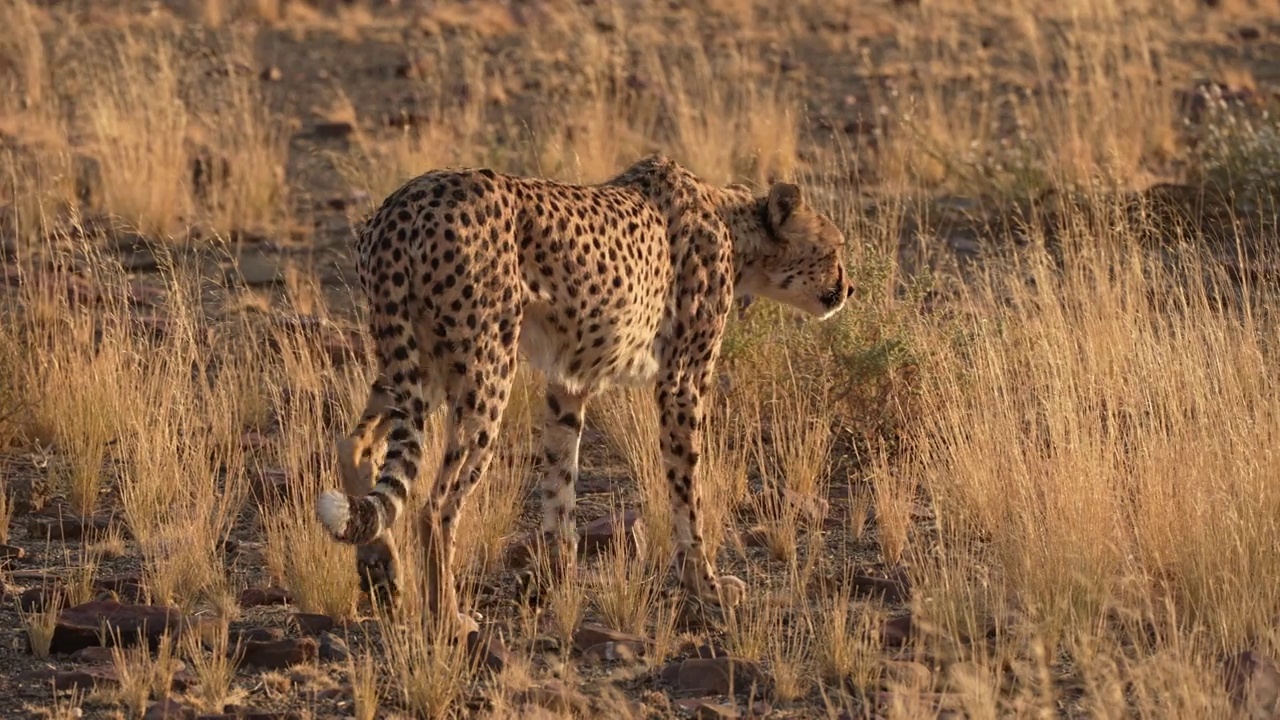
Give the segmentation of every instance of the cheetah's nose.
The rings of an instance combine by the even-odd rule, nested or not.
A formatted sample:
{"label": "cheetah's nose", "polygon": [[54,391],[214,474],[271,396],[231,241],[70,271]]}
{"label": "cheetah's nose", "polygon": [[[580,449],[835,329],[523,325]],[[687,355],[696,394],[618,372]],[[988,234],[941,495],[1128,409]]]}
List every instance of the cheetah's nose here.
{"label": "cheetah's nose", "polygon": [[852,283],[848,283],[846,287],[846,291],[845,295],[846,299],[851,298],[854,292],[854,287]]}

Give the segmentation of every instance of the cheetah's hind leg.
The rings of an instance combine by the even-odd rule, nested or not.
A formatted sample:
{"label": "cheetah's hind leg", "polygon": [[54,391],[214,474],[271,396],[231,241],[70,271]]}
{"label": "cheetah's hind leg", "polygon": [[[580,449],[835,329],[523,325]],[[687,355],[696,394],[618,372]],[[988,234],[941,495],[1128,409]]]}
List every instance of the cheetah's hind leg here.
{"label": "cheetah's hind leg", "polygon": [[[360,497],[368,494],[374,486],[374,457],[378,448],[385,440],[390,429],[392,417],[399,413],[393,402],[394,396],[384,376],[380,374],[372,383],[365,408],[351,433],[337,440],[337,456],[344,490],[349,496]],[[391,613],[398,609],[400,595],[399,588],[399,552],[392,532],[389,528],[381,536],[356,548],[356,569],[361,592],[369,597],[376,607]]]}

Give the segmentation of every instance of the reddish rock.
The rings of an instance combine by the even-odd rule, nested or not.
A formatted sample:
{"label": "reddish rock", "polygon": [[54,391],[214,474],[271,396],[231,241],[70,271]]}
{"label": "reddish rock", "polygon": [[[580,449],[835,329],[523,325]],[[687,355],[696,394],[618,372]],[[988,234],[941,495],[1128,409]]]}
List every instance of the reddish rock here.
{"label": "reddish rock", "polygon": [[243,607],[256,607],[288,604],[292,602],[291,596],[286,589],[275,587],[268,587],[264,588],[246,588],[239,597],[239,604]]}
{"label": "reddish rock", "polygon": [[56,603],[58,609],[66,608],[69,604],[64,592],[59,592],[58,586],[42,586],[27,589],[20,594],[18,600],[18,605],[23,612],[37,612],[45,610],[52,604]]}
{"label": "reddish rock", "polygon": [[636,549],[643,536],[643,521],[636,510],[628,509],[619,514],[609,514],[591,521],[579,529],[579,550],[581,554],[590,555],[609,548],[618,538],[622,539],[627,550],[632,551]]}
{"label": "reddish rock", "polygon": [[466,641],[468,652],[472,657],[478,660],[481,666],[495,673],[499,673],[512,661],[513,657],[500,636],[490,632],[483,633],[479,631],[468,633]]}
{"label": "reddish rock", "polygon": [[110,600],[94,601],[63,609],[59,614],[49,651],[56,654],[71,653],[84,648],[103,645],[100,635],[105,628],[107,644],[119,643],[125,646],[136,644],[140,636],[153,648],[157,647],[160,639],[166,632],[173,638],[197,628],[197,623],[175,608],[147,605],[130,605]]}
{"label": "reddish rock", "polygon": [[284,632],[280,628],[272,627],[257,627],[238,630],[233,635],[234,640],[242,644],[246,642],[266,642],[282,640],[285,636]]}
{"label": "reddish rock", "polygon": [[637,643],[608,641],[588,647],[582,654],[582,660],[590,664],[602,664],[608,662],[632,662],[644,654],[644,646]]}
{"label": "reddish rock", "polygon": [[886,621],[882,628],[882,639],[884,647],[893,648],[900,647],[908,643],[912,637],[914,628],[913,619],[909,613]]}
{"label": "reddish rock", "polygon": [[286,638],[274,641],[247,641],[242,646],[241,664],[259,667],[266,669],[283,669],[300,664],[314,662],[318,656],[318,642],[313,638]]}
{"label": "reddish rock", "polygon": [[110,664],[114,662],[114,652],[111,647],[96,646],[83,648],[71,654],[70,660],[91,664]]}
{"label": "reddish rock", "polygon": [[727,657],[712,658],[692,658],[669,664],[660,673],[661,679],[681,693],[699,696],[718,695],[727,695],[734,691],[742,693],[760,685],[765,678],[758,665],[746,659]]}
{"label": "reddish rock", "polygon": [[46,686],[51,683],[54,690],[61,691],[78,689],[86,692],[99,687],[120,685],[119,674],[113,666],[101,665],[64,671],[43,669],[27,673],[23,679],[29,682]]}
{"label": "reddish rock", "polygon": [[631,644],[640,647],[645,646],[645,639],[640,636],[611,629],[595,623],[582,623],[574,633],[573,641],[574,645],[579,651],[608,642]]}
{"label": "reddish rock", "polygon": [[334,619],[324,614],[298,612],[292,615],[292,620],[302,632],[311,635],[318,635],[331,630],[335,627],[336,623]]}
{"label": "reddish rock", "polygon": [[121,601],[131,603],[137,603],[142,600],[145,595],[144,581],[141,575],[137,573],[121,573],[116,575],[106,576],[95,580],[94,585],[95,589],[112,594]]}
{"label": "reddish rock", "polygon": [[100,533],[108,529],[110,525],[109,519],[103,516],[97,516],[86,518],[70,515],[59,517],[33,517],[28,520],[27,531],[31,537],[43,540],[72,540]]}

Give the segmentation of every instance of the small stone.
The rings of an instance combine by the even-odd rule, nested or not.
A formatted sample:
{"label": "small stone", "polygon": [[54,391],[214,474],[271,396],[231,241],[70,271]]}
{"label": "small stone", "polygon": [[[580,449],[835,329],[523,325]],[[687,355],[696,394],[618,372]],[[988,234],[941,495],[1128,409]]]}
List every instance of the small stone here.
{"label": "small stone", "polygon": [[283,630],[275,627],[258,627],[239,630],[235,634],[235,640],[241,644],[249,642],[273,642],[281,640],[285,637]]}
{"label": "small stone", "polygon": [[173,698],[168,697],[151,704],[144,715],[142,720],[194,720],[198,715],[196,711]]}
{"label": "small stone", "polygon": [[889,620],[882,626],[882,639],[884,647],[895,648],[903,646],[911,639],[914,627],[913,618],[909,613]]}
{"label": "small stone", "polygon": [[262,70],[260,74],[260,79],[267,82],[279,82],[283,77],[283,73],[279,67],[272,65]]}
{"label": "small stone", "polygon": [[298,612],[292,615],[292,620],[302,632],[311,635],[318,635],[333,629],[336,624],[333,618],[323,614]]}
{"label": "small stone", "polygon": [[695,720],[735,720],[743,716],[736,707],[720,703],[716,703],[701,699],[677,699],[674,704],[678,707],[690,712]]}
{"label": "small stone", "polygon": [[121,573],[100,578],[94,582],[95,589],[111,594],[115,599],[129,603],[139,603],[145,595],[144,581],[139,573]]}
{"label": "small stone", "polygon": [[1260,39],[1262,34],[1259,28],[1255,26],[1242,26],[1236,31],[1237,36],[1243,41],[1250,42]]}
{"label": "small stone", "polygon": [[345,641],[329,632],[324,632],[320,634],[319,657],[323,660],[328,661],[345,662],[350,656],[350,651]]}
{"label": "small stone", "polygon": [[318,656],[319,646],[315,638],[286,638],[281,640],[260,642],[251,640],[242,645],[242,664],[255,666],[267,669],[283,669],[299,664],[315,661]]}
{"label": "small stone", "polygon": [[505,645],[500,635],[493,633],[482,633],[478,631],[468,634],[466,639],[468,651],[473,657],[477,657],[483,666],[495,673],[500,673],[512,660],[512,655]]}
{"label": "small stone", "polygon": [[686,655],[698,658],[714,658],[729,657],[728,651],[719,645],[689,641],[682,645],[678,653],[680,655]]}
{"label": "small stone", "polygon": [[551,680],[540,686],[535,686],[522,691],[516,695],[516,699],[519,704],[533,704],[561,714],[585,715],[590,707],[587,699],[580,693],[565,686],[561,681]]}
{"label": "small stone", "polygon": [[573,641],[575,647],[580,651],[584,651],[588,648],[609,642],[631,644],[642,648],[646,641],[640,636],[611,629],[595,623],[582,623],[574,634]]}
{"label": "small stone", "polygon": [[766,547],[770,544],[771,534],[767,527],[761,525],[757,525],[742,532],[741,537],[744,546],[749,547]]}
{"label": "small stone", "polygon": [[32,538],[55,540],[73,540],[99,533],[109,528],[110,523],[107,518],[99,516],[84,518],[76,516],[65,516],[60,518],[42,517],[33,517],[28,521],[27,532]]}
{"label": "small stone", "polygon": [[579,530],[579,549],[581,554],[590,555],[606,549],[620,538],[624,541],[625,548],[630,551],[635,551],[643,540],[643,520],[635,509],[626,509],[620,516],[613,514],[606,515],[591,521]]}
{"label": "small stone", "polygon": [[593,664],[601,664],[607,662],[631,662],[639,658],[643,653],[644,649],[642,645],[625,641],[618,642],[610,641],[594,645],[583,651],[582,658],[585,662]]}
{"label": "small stone", "polygon": [[239,603],[242,607],[254,607],[289,604],[292,600],[291,596],[286,589],[275,587],[267,587],[265,588],[247,588],[240,594]]}
{"label": "small stone", "polygon": [[350,135],[355,129],[351,123],[344,121],[326,121],[315,124],[314,133],[317,137],[329,139],[343,139]]}
{"label": "small stone", "polygon": [[882,666],[881,681],[882,686],[887,689],[899,687],[910,690],[926,690],[932,685],[933,675],[932,671],[921,663],[915,661],[901,660],[886,660]]}
{"label": "small stone", "polygon": [[45,669],[34,671],[26,675],[27,680],[42,684],[51,683],[54,690],[61,691],[78,689],[86,691],[105,686],[117,685],[121,682],[118,673],[112,666],[95,666],[64,671],[57,671]]}
{"label": "small stone", "polygon": [[895,604],[904,602],[910,595],[909,582],[904,574],[900,573],[893,577],[880,577],[862,574],[855,575],[852,579],[852,595],[857,598],[877,599],[884,603]]}
{"label": "small stone", "polygon": [[96,646],[83,648],[71,654],[70,660],[91,664],[108,664],[114,662],[114,651],[109,647]]}
{"label": "small stone", "polygon": [[64,593],[58,591],[56,587],[41,586],[27,589],[20,594],[18,600],[18,605],[23,612],[38,612],[49,608],[50,604],[57,603],[58,609],[66,608],[69,603]]}
{"label": "small stone", "polygon": [[759,668],[754,662],[742,658],[721,657],[717,658],[692,658],[669,664],[660,673],[662,680],[675,687],[677,691],[698,696],[719,695],[730,695],[732,690],[742,692],[751,690],[752,686],[758,686],[764,677]]}

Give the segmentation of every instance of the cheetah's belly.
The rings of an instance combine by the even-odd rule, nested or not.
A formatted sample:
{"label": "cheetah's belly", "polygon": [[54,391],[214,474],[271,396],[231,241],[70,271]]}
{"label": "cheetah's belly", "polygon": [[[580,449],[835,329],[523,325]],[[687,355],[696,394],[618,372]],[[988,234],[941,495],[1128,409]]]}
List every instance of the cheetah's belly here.
{"label": "cheetah's belly", "polygon": [[593,333],[585,330],[582,323],[568,320],[546,303],[536,302],[526,306],[519,339],[520,349],[531,365],[573,392],[598,391],[616,385],[642,385],[653,381],[659,369],[656,329],[646,322],[625,322],[631,318],[600,323],[600,329]]}

